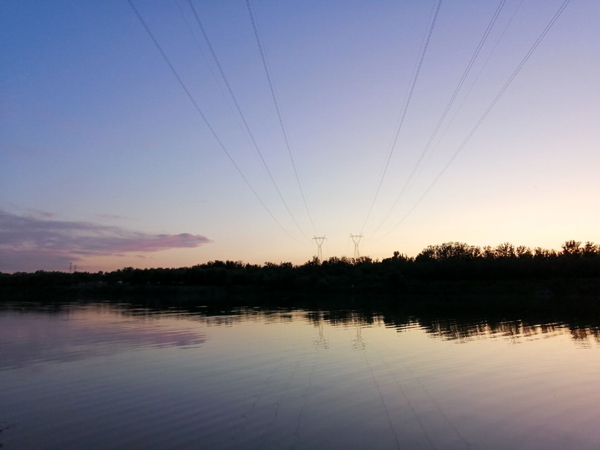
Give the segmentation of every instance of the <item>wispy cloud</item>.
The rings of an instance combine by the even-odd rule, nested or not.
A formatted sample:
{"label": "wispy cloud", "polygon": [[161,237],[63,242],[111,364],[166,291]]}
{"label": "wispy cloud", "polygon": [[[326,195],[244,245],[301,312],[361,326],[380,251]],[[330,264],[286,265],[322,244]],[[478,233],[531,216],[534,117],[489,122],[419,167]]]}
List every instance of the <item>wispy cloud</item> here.
{"label": "wispy cloud", "polygon": [[45,218],[57,217],[58,214],[34,208],[24,208],[18,205],[8,201],[8,204],[12,210],[20,211],[24,217]]}
{"label": "wispy cloud", "polygon": [[0,210],[0,270],[14,271],[19,270],[62,269],[71,261],[80,261],[83,257],[98,256],[123,256],[127,253],[145,253],[177,248],[194,248],[212,242],[204,236],[185,233],[175,235],[146,233],[115,226],[109,226],[88,222],[49,220],[51,213],[21,216]]}
{"label": "wispy cloud", "polygon": [[55,217],[58,215],[55,213],[49,212],[41,210],[30,208],[29,208],[25,210],[27,213],[27,217],[42,218],[50,218]]}
{"label": "wispy cloud", "polygon": [[96,214],[96,218],[97,217],[104,219],[115,220],[120,220],[127,219],[125,216],[112,214]]}

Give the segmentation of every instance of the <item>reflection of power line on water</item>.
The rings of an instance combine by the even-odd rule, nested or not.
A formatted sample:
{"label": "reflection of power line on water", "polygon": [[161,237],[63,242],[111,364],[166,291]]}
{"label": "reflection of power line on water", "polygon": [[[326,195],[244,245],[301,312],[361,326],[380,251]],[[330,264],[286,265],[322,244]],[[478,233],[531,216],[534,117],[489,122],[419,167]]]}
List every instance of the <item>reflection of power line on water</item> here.
{"label": "reflection of power line on water", "polygon": [[310,373],[309,378],[308,384],[302,396],[304,397],[304,401],[302,405],[298,414],[296,428],[293,434],[296,438],[296,442],[292,445],[292,449],[295,449],[295,444],[297,444],[301,438],[299,433],[300,428],[302,415],[308,401],[308,396],[310,391],[312,387],[312,379],[315,371],[316,365],[316,358],[317,352],[315,351],[312,368]]}
{"label": "reflection of power line on water", "polygon": [[[249,416],[255,408],[258,402],[262,399],[271,383],[270,383],[279,369],[283,363],[285,359],[284,357],[280,357],[277,365],[270,372],[268,377],[263,384],[262,388],[259,393],[254,396],[256,397],[249,407],[241,414],[240,418],[244,421],[249,420]],[[237,436],[244,433],[240,429],[243,424],[239,423],[233,427],[231,439],[235,442],[237,442]]]}
{"label": "reflection of power line on water", "polygon": [[283,401],[285,397],[289,390],[289,386],[294,378],[300,366],[301,357],[298,357],[294,366],[289,376],[285,385],[282,390],[281,394],[278,398],[275,403],[275,407],[272,419],[267,426],[265,432],[261,435],[260,439],[261,443],[259,449],[264,446],[266,437],[269,433],[277,419],[280,408]]}
{"label": "reflection of power line on water", "polygon": [[[292,445],[292,449],[300,440],[300,429],[302,417],[313,385],[313,378],[317,364],[317,357],[319,349],[328,349],[329,345],[327,340],[324,335],[323,319],[320,312],[312,312],[307,315],[308,320],[313,322],[317,332],[317,337],[313,341],[312,362],[307,386],[302,394],[303,401],[298,413],[296,421],[296,426],[292,436],[296,440]],[[296,361],[284,386],[279,396],[275,402],[275,406],[272,418],[260,438],[261,443],[257,448],[259,449],[264,447],[266,443],[266,437],[272,430],[277,419],[282,404],[289,391],[289,387],[299,371],[301,364],[307,354],[303,353]]]}
{"label": "reflection of power line on water", "polygon": [[[410,377],[415,381],[430,400],[444,421],[453,431],[457,437],[464,445],[466,449],[471,449],[471,446],[467,440],[461,435],[456,426],[452,423],[443,410],[441,406],[420,380],[413,372],[405,359],[402,363]],[[378,352],[379,357],[390,373],[401,394],[406,401],[414,416],[418,423],[420,428],[431,447],[435,449],[437,448],[434,444],[418,414],[415,407],[409,398],[397,377],[397,375],[391,368],[383,356]]]}
{"label": "reflection of power line on water", "polygon": [[[376,352],[382,362],[391,376],[400,393],[411,413],[414,417],[430,448],[438,450],[419,415],[415,406],[408,396],[404,388],[398,379],[396,374],[391,368],[380,352]],[[364,340],[358,316],[354,321],[356,333],[356,337],[353,343],[353,347],[364,351],[365,360],[374,382],[380,395],[381,401],[388,418],[392,430],[397,440],[397,436],[392,424],[391,416],[386,406],[382,392],[376,378],[366,351],[366,344]],[[409,374],[418,384],[432,402],[440,414],[443,419],[454,432],[460,441],[462,441],[467,449],[471,448],[469,443],[465,440],[457,429],[450,421],[443,411],[441,407],[431,394],[414,374],[406,362],[407,361],[403,361],[405,367]]]}
{"label": "reflection of power line on water", "polygon": [[[369,370],[374,384],[379,394],[381,403],[383,407],[385,413],[387,417],[390,428],[394,436],[397,448],[400,449],[400,443],[399,445],[398,435],[393,425],[392,419],[390,413],[388,409],[382,392],[378,382],[377,381],[373,370],[367,355],[367,351],[364,351],[366,347],[362,339],[362,332],[360,332],[360,341],[362,345],[363,355],[365,359],[366,364]],[[357,331],[357,340],[359,336],[359,332]],[[357,330],[360,329],[358,326]]]}
{"label": "reflection of power line on water", "polygon": [[318,336],[314,341],[315,346],[319,348],[327,349],[329,348],[329,344],[327,339],[325,338],[324,333],[324,328],[322,320],[319,320],[319,321],[315,326],[317,329]]}
{"label": "reflection of power line on water", "polygon": [[328,349],[330,344],[324,335],[324,325],[323,325],[325,318],[320,311],[307,312],[307,318],[313,325],[317,331],[317,337],[313,341],[315,348],[319,348]]}
{"label": "reflection of power line on water", "polygon": [[362,328],[357,320],[355,320],[356,337],[353,341],[353,346],[352,344],[353,349],[361,350],[365,350],[366,348],[362,335]]}
{"label": "reflection of power line on water", "polygon": [[412,414],[417,422],[420,429],[431,448],[437,449],[419,416],[414,405],[413,405],[401,384],[398,380],[395,373],[391,369],[385,360],[384,360],[379,353],[380,358],[392,376],[392,378],[402,396],[406,402]]}
{"label": "reflection of power line on water", "polygon": [[309,377],[308,384],[302,396],[304,399],[303,403],[298,414],[296,428],[293,434],[296,439],[291,449],[295,449],[295,445],[301,440],[300,431],[301,421],[308,399],[309,393],[312,387],[313,377],[316,367],[317,357],[319,349],[329,349],[328,343],[324,336],[323,325],[323,319],[318,311],[317,313],[309,313],[308,316],[309,320],[313,320],[318,331],[318,338],[314,341],[315,345],[315,350],[313,354],[313,361],[311,371]]}

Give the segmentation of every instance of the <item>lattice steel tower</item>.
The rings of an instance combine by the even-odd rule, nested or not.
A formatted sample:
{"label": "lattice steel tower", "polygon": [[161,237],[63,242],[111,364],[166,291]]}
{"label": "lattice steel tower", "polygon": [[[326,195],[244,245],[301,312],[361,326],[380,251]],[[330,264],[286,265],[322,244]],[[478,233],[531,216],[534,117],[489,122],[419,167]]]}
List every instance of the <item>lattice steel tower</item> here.
{"label": "lattice steel tower", "polygon": [[358,258],[360,257],[359,248],[359,244],[363,236],[362,234],[356,235],[351,234],[350,237],[352,240],[354,244],[354,258]]}
{"label": "lattice steel tower", "polygon": [[313,239],[315,242],[317,246],[317,259],[322,262],[322,246],[326,239],[326,237],[324,236],[319,237],[314,235]]}

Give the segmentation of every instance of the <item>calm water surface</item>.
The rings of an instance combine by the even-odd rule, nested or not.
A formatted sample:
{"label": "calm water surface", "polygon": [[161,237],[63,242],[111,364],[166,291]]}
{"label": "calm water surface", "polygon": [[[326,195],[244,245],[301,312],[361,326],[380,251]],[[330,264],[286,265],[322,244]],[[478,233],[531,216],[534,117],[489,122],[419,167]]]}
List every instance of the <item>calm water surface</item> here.
{"label": "calm water surface", "polygon": [[124,304],[67,305],[0,304],[0,445],[6,449],[448,449],[600,449],[600,352],[598,330],[559,322],[543,322],[432,319],[348,311],[264,310],[249,308],[208,315],[202,307],[189,312],[175,309],[151,310]]}

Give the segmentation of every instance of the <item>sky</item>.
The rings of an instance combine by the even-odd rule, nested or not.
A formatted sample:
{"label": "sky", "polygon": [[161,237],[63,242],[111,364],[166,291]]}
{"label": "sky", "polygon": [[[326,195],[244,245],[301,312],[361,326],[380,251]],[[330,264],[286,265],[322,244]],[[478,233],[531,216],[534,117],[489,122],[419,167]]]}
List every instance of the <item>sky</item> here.
{"label": "sky", "polygon": [[[505,243],[558,249],[567,239],[600,242],[600,26],[600,3],[593,0],[570,0],[545,35],[544,31],[565,0],[303,1],[200,1],[176,0],[163,1],[131,0],[161,50],[157,47],[128,0],[84,1],[2,1],[0,7],[0,260],[0,271],[69,270],[69,262],[88,272],[126,267],[182,267],[217,260],[303,264],[317,254],[313,236],[326,236],[322,257],[354,256],[350,234],[361,235],[360,256],[387,258],[396,250],[413,257],[428,245],[457,241],[480,246]],[[194,8],[207,36],[209,46],[194,15]]]}

